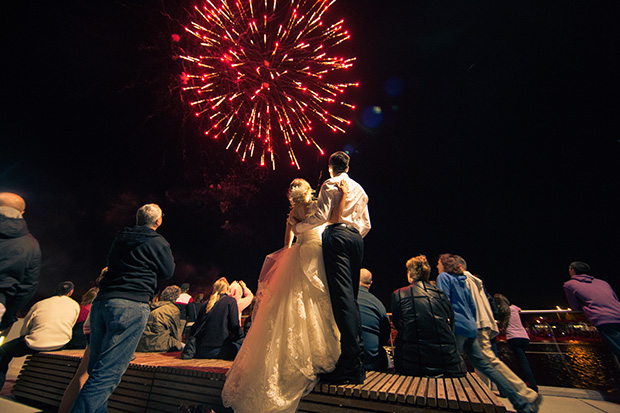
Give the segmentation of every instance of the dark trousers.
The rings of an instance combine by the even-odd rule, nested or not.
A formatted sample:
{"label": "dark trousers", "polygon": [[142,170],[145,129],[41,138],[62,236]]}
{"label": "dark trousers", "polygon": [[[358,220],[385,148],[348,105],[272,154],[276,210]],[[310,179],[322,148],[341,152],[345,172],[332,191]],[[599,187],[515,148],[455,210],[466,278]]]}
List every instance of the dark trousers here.
{"label": "dark trousers", "polygon": [[620,361],[620,323],[610,323],[608,324],[603,324],[596,327],[599,332],[612,352],[616,357],[619,363]]}
{"label": "dark trousers", "polygon": [[507,340],[507,341],[513,351],[513,352],[521,370],[523,376],[522,378],[526,383],[528,387],[537,392],[538,392],[538,387],[536,383],[535,378],[532,371],[528,360],[525,353],[529,344],[529,340],[524,338],[515,338]]}
{"label": "dark trousers", "polygon": [[39,353],[39,351],[31,349],[27,344],[24,336],[23,336],[5,343],[0,348],[0,391],[4,385],[9,365],[11,361],[14,357],[21,357],[26,355]]}
{"label": "dark trousers", "polygon": [[340,370],[344,375],[359,376],[363,375],[362,355],[363,351],[361,322],[357,299],[363,254],[363,241],[358,231],[351,227],[340,224],[327,226],[322,236],[324,261],[327,281],[335,320],[341,334],[341,353],[336,370]]}

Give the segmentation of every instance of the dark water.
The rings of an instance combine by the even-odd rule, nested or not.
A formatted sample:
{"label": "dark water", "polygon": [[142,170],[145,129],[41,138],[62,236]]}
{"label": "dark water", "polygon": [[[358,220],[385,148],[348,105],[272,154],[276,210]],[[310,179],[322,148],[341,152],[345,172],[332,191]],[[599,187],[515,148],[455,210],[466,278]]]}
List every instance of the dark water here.
{"label": "dark water", "polygon": [[[603,343],[575,342],[557,342],[531,342],[526,354],[538,385],[592,389],[607,392],[613,392],[620,391],[620,371],[613,356]],[[498,351],[501,359],[516,373],[520,375],[520,370],[509,345],[504,342],[498,342]]]}

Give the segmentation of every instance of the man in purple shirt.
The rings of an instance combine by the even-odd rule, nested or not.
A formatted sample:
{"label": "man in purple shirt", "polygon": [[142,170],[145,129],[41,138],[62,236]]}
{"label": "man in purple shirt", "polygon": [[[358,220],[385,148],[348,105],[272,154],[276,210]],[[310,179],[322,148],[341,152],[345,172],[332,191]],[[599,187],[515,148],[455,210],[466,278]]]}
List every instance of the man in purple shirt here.
{"label": "man in purple shirt", "polygon": [[564,288],[569,304],[573,310],[581,310],[589,321],[595,326],[606,342],[615,356],[620,362],[620,302],[616,294],[608,283],[589,275],[590,266],[583,262],[572,262],[569,267],[570,280],[564,283]]}

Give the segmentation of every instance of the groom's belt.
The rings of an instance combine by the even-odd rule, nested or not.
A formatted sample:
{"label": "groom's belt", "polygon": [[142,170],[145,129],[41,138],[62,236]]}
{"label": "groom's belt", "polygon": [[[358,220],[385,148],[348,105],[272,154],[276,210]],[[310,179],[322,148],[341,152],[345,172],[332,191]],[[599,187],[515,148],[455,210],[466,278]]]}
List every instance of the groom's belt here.
{"label": "groom's belt", "polygon": [[357,231],[358,231],[357,228],[356,228],[352,225],[344,223],[334,223],[336,224],[331,224],[327,226],[327,228],[331,228],[342,227]]}

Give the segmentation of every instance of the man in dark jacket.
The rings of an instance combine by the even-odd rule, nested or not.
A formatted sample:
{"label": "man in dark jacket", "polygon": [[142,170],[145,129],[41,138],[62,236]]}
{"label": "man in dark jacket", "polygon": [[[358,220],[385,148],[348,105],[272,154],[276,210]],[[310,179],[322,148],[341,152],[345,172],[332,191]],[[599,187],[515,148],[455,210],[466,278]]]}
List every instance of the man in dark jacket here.
{"label": "man in dark jacket", "polygon": [[170,246],[163,236],[157,234],[156,230],[162,223],[163,213],[157,204],[148,204],[141,207],[136,214],[136,226],[124,229],[116,238],[109,252],[107,265],[108,271],[100,282],[100,290],[91,308],[90,317],[90,353],[88,367],[89,377],[77,397],[70,411],[74,413],[81,412],[105,412],[107,408],[107,400],[120,381],[129,364],[147,322],[150,310],[149,301],[155,296],[158,280],[167,280],[172,277],[175,266]]}
{"label": "man in dark jacket", "polygon": [[181,293],[181,289],[176,284],[165,288],[160,295],[159,300],[152,303],[149,318],[136,349],[139,352],[164,352],[182,350],[184,345],[181,340],[182,338],[182,326],[179,309],[175,303]]}
{"label": "man in dark jacket", "polygon": [[429,282],[430,268],[425,256],[421,255],[407,261],[408,277],[410,285],[393,292],[391,302],[393,317],[393,323],[398,332],[395,345],[395,368],[398,373],[417,376],[434,376],[441,375],[455,377],[465,375],[464,365],[457,349],[456,340],[454,333],[454,313],[450,301],[442,291]]}
{"label": "man in dark jacket", "polygon": [[389,364],[388,356],[384,348],[388,344],[391,333],[391,328],[385,307],[378,298],[368,291],[372,283],[372,273],[363,267],[360,272],[360,276],[358,298],[358,303],[361,319],[364,356],[363,361],[364,369],[368,371],[372,370],[377,371],[385,370]]}
{"label": "man in dark jacket", "polygon": [[32,299],[37,287],[41,264],[41,253],[38,241],[29,233],[27,225],[23,217],[25,210],[25,201],[19,195],[4,192],[0,194],[0,336],[6,336],[12,325],[17,319],[16,314]]}

